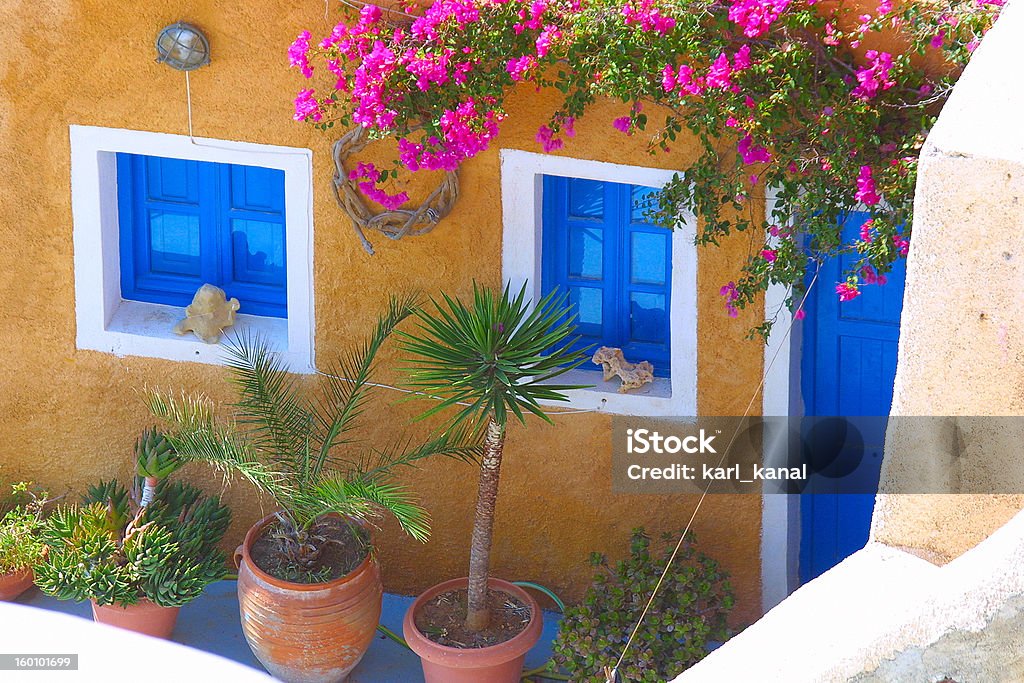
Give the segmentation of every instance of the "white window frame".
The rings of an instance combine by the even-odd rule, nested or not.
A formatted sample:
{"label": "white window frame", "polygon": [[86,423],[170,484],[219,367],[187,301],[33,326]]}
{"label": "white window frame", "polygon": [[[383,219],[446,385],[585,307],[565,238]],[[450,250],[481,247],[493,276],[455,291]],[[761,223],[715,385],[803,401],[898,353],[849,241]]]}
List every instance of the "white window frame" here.
{"label": "white window frame", "polygon": [[198,138],[181,135],[99,127],[70,125],[71,177],[77,335],[76,348],[116,354],[223,365],[225,353],[222,345],[201,343],[193,334],[178,336],[170,330],[184,315],[184,308],[122,299],[120,284],[120,262],[116,156],[119,152],[280,169],[285,173],[285,208],[287,292],[287,319],[241,314],[229,333],[247,329],[265,336],[292,372],[310,373],[314,371],[314,327],[312,213],[312,152],[308,149]]}
{"label": "white window frame", "polygon": [[[695,239],[696,218],[689,214],[681,216],[672,236],[672,289],[670,305],[671,378],[660,378],[631,393],[618,393],[619,381],[603,382],[600,369],[588,363],[559,378],[559,382],[594,386],[568,392],[569,402],[551,402],[547,405],[627,415],[687,417],[697,415],[697,259]],[[517,290],[526,282],[533,301],[541,299],[541,258],[543,219],[542,176],[550,175],[663,188],[673,178],[673,171],[546,155],[504,148],[501,152],[501,185],[503,216],[503,241],[502,252],[503,278]]]}

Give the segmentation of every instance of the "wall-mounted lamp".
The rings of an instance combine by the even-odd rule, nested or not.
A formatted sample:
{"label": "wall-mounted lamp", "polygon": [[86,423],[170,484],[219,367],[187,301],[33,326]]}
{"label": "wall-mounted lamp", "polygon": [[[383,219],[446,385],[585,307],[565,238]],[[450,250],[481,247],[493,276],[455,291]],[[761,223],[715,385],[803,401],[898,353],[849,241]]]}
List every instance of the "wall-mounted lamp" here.
{"label": "wall-mounted lamp", "polygon": [[204,34],[196,27],[183,22],[177,22],[163,28],[159,33],[156,40],[157,61],[166,64],[176,70],[188,72],[199,68],[210,63],[210,48],[208,40]]}

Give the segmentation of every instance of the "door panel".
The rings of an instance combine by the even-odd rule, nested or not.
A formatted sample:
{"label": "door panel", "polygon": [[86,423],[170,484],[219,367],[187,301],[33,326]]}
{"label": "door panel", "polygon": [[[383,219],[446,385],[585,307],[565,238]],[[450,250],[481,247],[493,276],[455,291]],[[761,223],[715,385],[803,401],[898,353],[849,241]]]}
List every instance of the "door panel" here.
{"label": "door panel", "polygon": [[[804,409],[806,416],[887,416],[890,410],[897,360],[899,325],[905,278],[905,261],[898,262],[885,285],[863,285],[860,296],[850,302],[839,302],[835,289],[845,269],[853,264],[848,256],[824,264],[808,299],[801,364]],[[803,582],[813,579],[862,547],[867,542],[875,496],[868,494],[817,493],[801,495],[801,526],[800,577]],[[882,459],[881,448],[871,448],[852,475],[867,488],[876,488]],[[884,420],[868,420],[858,424],[872,444],[884,443]],[[844,240],[855,239],[868,214],[852,212],[843,225]]]}

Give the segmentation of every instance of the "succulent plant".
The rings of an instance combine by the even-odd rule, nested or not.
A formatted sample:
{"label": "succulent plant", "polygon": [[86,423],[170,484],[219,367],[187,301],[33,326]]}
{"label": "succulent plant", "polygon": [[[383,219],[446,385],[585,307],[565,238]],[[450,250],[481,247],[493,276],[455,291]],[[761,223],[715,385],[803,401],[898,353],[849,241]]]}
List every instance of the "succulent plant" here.
{"label": "succulent plant", "polygon": [[11,495],[0,503],[0,575],[22,570],[32,566],[41,559],[45,547],[38,535],[43,522],[43,509],[47,501],[46,493],[35,489],[28,483],[22,482],[11,485]]}
{"label": "succulent plant", "polygon": [[136,442],[135,449],[137,461],[137,474],[142,477],[164,478],[181,466],[182,462],[177,456],[173,447],[164,434],[155,428],[146,428]]}
{"label": "succulent plant", "polygon": [[133,604],[144,598],[164,607],[180,606],[196,598],[208,584],[222,579],[226,574],[226,558],[218,547],[230,522],[230,511],[216,499],[204,496],[198,489],[188,484],[161,480],[155,487],[152,503],[142,508],[117,481],[103,482],[90,488],[81,506],[63,506],[52,514],[43,528],[42,537],[49,549],[47,559],[36,568],[36,584],[45,592],[58,598],[79,601],[90,599],[100,605]]}
{"label": "succulent plant", "polygon": [[[727,575],[716,562],[696,549],[692,535],[688,534],[618,671],[621,681],[660,683],[672,679],[709,653],[709,644],[728,638],[726,618],[734,603]],[[642,529],[633,529],[630,556],[611,566],[604,555],[593,553],[590,563],[599,569],[582,603],[566,610],[553,646],[554,659],[576,683],[606,683],[605,669],[614,667],[666,565],[678,536],[663,535],[662,553],[652,557],[650,539]]]}

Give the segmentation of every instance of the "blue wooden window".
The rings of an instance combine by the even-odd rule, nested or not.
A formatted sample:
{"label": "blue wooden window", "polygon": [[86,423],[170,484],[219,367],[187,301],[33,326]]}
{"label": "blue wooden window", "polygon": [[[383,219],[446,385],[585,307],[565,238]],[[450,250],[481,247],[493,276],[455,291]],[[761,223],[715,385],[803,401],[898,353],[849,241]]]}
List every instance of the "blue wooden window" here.
{"label": "blue wooden window", "polygon": [[542,288],[545,293],[557,288],[568,293],[569,302],[578,316],[578,333],[582,335],[581,346],[596,344],[622,348],[625,356],[631,363],[647,359],[654,364],[656,375],[669,376],[670,367],[671,231],[646,221],[644,213],[657,190],[651,187],[545,175],[543,182]]}
{"label": "blue wooden window", "polygon": [[180,306],[188,306],[197,289],[204,283],[215,284],[240,301],[242,313],[286,318],[286,251],[283,170],[120,153],[117,162],[120,233],[121,290],[124,299]]}

